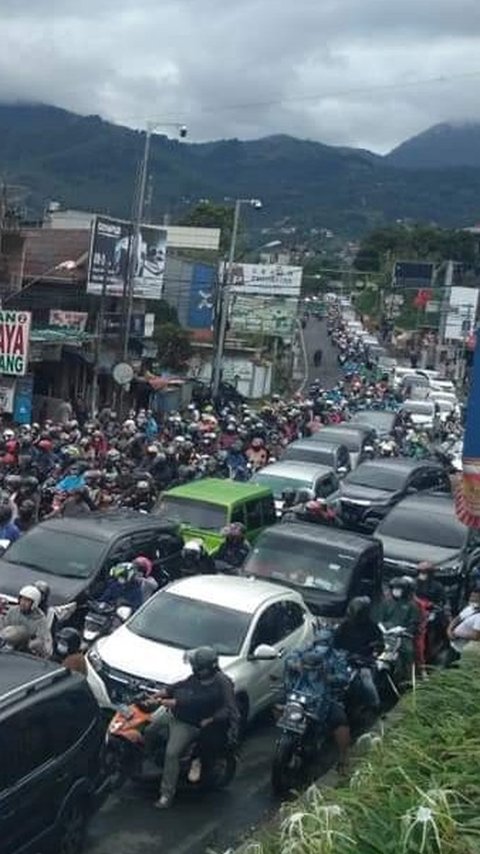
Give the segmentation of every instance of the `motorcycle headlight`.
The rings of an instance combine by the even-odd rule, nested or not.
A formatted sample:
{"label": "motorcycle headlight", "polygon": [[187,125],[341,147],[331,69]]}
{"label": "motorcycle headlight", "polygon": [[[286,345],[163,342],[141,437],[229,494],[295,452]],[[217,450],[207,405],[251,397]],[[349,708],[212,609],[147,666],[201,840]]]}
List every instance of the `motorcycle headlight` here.
{"label": "motorcycle headlight", "polygon": [[95,648],[91,648],[87,655],[88,660],[91,665],[96,672],[100,672],[103,667],[103,661],[97,649]]}
{"label": "motorcycle headlight", "polygon": [[301,720],[303,716],[301,712],[294,710],[296,711],[291,711],[288,716],[289,719],[294,722],[297,722]]}

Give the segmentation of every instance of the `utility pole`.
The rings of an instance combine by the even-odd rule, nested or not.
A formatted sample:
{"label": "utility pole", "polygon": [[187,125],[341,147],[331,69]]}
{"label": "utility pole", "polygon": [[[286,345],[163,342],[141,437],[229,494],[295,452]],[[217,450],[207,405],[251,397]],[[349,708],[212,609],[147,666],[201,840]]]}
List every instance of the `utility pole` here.
{"label": "utility pole", "polygon": [[105,265],[102,283],[99,311],[97,320],[94,359],[91,405],[92,415],[94,417],[98,407],[99,393],[99,366],[102,344],[102,340],[105,330],[105,307],[107,291],[108,277],[108,272],[107,265]]}
{"label": "utility pole", "polygon": [[241,205],[246,204],[250,205],[258,210],[262,208],[262,202],[258,199],[244,199],[238,198],[235,202],[233,223],[227,265],[221,280],[218,281],[218,288],[215,303],[215,326],[218,331],[215,337],[216,347],[213,360],[211,390],[213,400],[218,396],[221,380],[229,311],[229,300],[231,288],[233,284],[233,272],[240,219]]}
{"label": "utility pole", "polygon": [[[123,360],[128,361],[128,350],[134,295],[134,283],[141,239],[141,226],[143,217],[147,187],[151,138],[153,131],[160,125],[168,126],[161,122],[157,121],[147,123],[142,161],[137,188],[134,200],[132,222],[132,233],[130,242],[125,289],[123,343]],[[181,140],[187,136],[187,126],[175,123],[171,126],[177,127]]]}

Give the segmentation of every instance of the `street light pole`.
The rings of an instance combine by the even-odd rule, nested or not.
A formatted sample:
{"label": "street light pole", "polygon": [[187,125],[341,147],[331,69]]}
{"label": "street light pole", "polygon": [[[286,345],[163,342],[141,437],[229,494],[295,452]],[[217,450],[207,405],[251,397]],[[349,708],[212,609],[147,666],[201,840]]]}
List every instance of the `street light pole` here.
{"label": "street light pole", "polygon": [[228,320],[230,291],[233,284],[233,272],[240,219],[241,205],[248,204],[258,209],[262,207],[260,199],[244,199],[238,198],[235,202],[232,230],[226,272],[218,284],[219,290],[217,296],[216,305],[218,334],[216,340],[216,348],[212,368],[212,377],[211,392],[214,400],[218,395],[220,386]]}
{"label": "street light pole", "polygon": [[125,289],[124,316],[123,341],[123,359],[127,362],[131,321],[133,308],[134,292],[134,283],[141,239],[141,226],[143,217],[148,178],[149,159],[152,133],[158,126],[175,126],[178,130],[181,139],[187,136],[187,126],[176,123],[172,125],[157,121],[147,123],[143,155],[138,185],[138,191],[135,198],[132,232],[130,242]]}

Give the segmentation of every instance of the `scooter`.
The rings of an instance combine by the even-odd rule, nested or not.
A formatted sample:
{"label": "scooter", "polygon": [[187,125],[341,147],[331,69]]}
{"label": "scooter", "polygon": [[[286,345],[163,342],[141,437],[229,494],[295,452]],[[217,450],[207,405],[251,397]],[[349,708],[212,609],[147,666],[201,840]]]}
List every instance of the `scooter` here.
{"label": "scooter", "polygon": [[[104,762],[111,790],[119,789],[128,779],[140,782],[152,777],[145,774],[143,761],[146,757],[144,733],[151,720],[155,707],[148,695],[139,695],[129,706],[119,706],[108,727]],[[180,760],[179,786],[191,789],[210,789],[217,790],[227,787],[236,774],[236,756],[233,748],[228,742],[224,725],[213,724],[201,730],[199,735],[186,749]],[[156,751],[148,754],[148,759],[154,763],[161,777],[165,757],[166,741],[159,739]],[[199,759],[201,769],[199,777],[193,783],[188,777],[194,759]]]}
{"label": "scooter", "polygon": [[88,604],[88,611],[85,618],[82,634],[82,651],[86,651],[101,637],[108,635],[121,625],[126,622],[133,612],[131,607],[127,605],[120,605],[116,607],[110,603],[92,600]]}

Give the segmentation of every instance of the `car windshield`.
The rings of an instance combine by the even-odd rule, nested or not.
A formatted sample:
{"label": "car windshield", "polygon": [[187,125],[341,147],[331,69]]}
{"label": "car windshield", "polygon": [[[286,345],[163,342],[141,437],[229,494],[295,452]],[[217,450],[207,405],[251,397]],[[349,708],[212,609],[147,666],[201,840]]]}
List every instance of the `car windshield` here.
{"label": "car windshield", "polygon": [[335,463],[334,453],[332,452],[310,447],[296,448],[292,447],[287,449],[284,458],[286,460],[294,460],[317,463],[316,464],[333,466]]}
{"label": "car windshield", "polygon": [[206,530],[221,530],[227,522],[227,509],[225,506],[199,500],[173,496],[164,496],[161,506],[162,513],[172,519],[195,528]]}
{"label": "car windshield", "polygon": [[134,616],[127,627],[138,636],[177,648],[186,650],[204,646],[212,646],[220,655],[231,656],[238,655],[250,623],[250,615],[233,609],[177,595],[164,591],[150,600],[146,606]]}
{"label": "car windshield", "polygon": [[105,546],[104,542],[68,533],[63,530],[58,532],[51,528],[46,528],[39,526],[12,544],[4,555],[3,560],[13,564],[17,564],[33,568],[42,573],[71,578],[88,578],[98,566]]}
{"label": "car windshield", "polygon": [[405,473],[395,468],[389,468],[386,466],[383,468],[367,463],[363,463],[354,471],[348,474],[343,483],[358,485],[393,492],[399,489],[403,486],[405,479]]}
{"label": "car windshield", "polygon": [[324,592],[338,594],[346,594],[355,561],[355,557],[344,552],[341,548],[333,548],[325,545],[307,541],[300,542],[297,538],[290,540],[284,536],[278,536],[272,531],[255,546],[244,568],[244,573],[281,581],[305,588],[311,588]]}
{"label": "car windshield", "polygon": [[291,489],[295,490],[303,488],[313,488],[312,480],[304,477],[286,476],[274,475],[265,472],[255,475],[253,482],[271,489],[276,500],[281,499],[283,491]]}
{"label": "car windshield", "polygon": [[454,515],[436,514],[434,509],[426,506],[424,511],[398,507],[391,512],[378,530],[378,535],[427,544],[437,547],[458,550],[462,548],[466,540],[467,530],[457,519]]}
{"label": "car windshield", "polygon": [[412,414],[425,415],[432,415],[434,411],[434,406],[432,402],[422,401],[408,401],[404,404],[403,409],[407,412]]}

